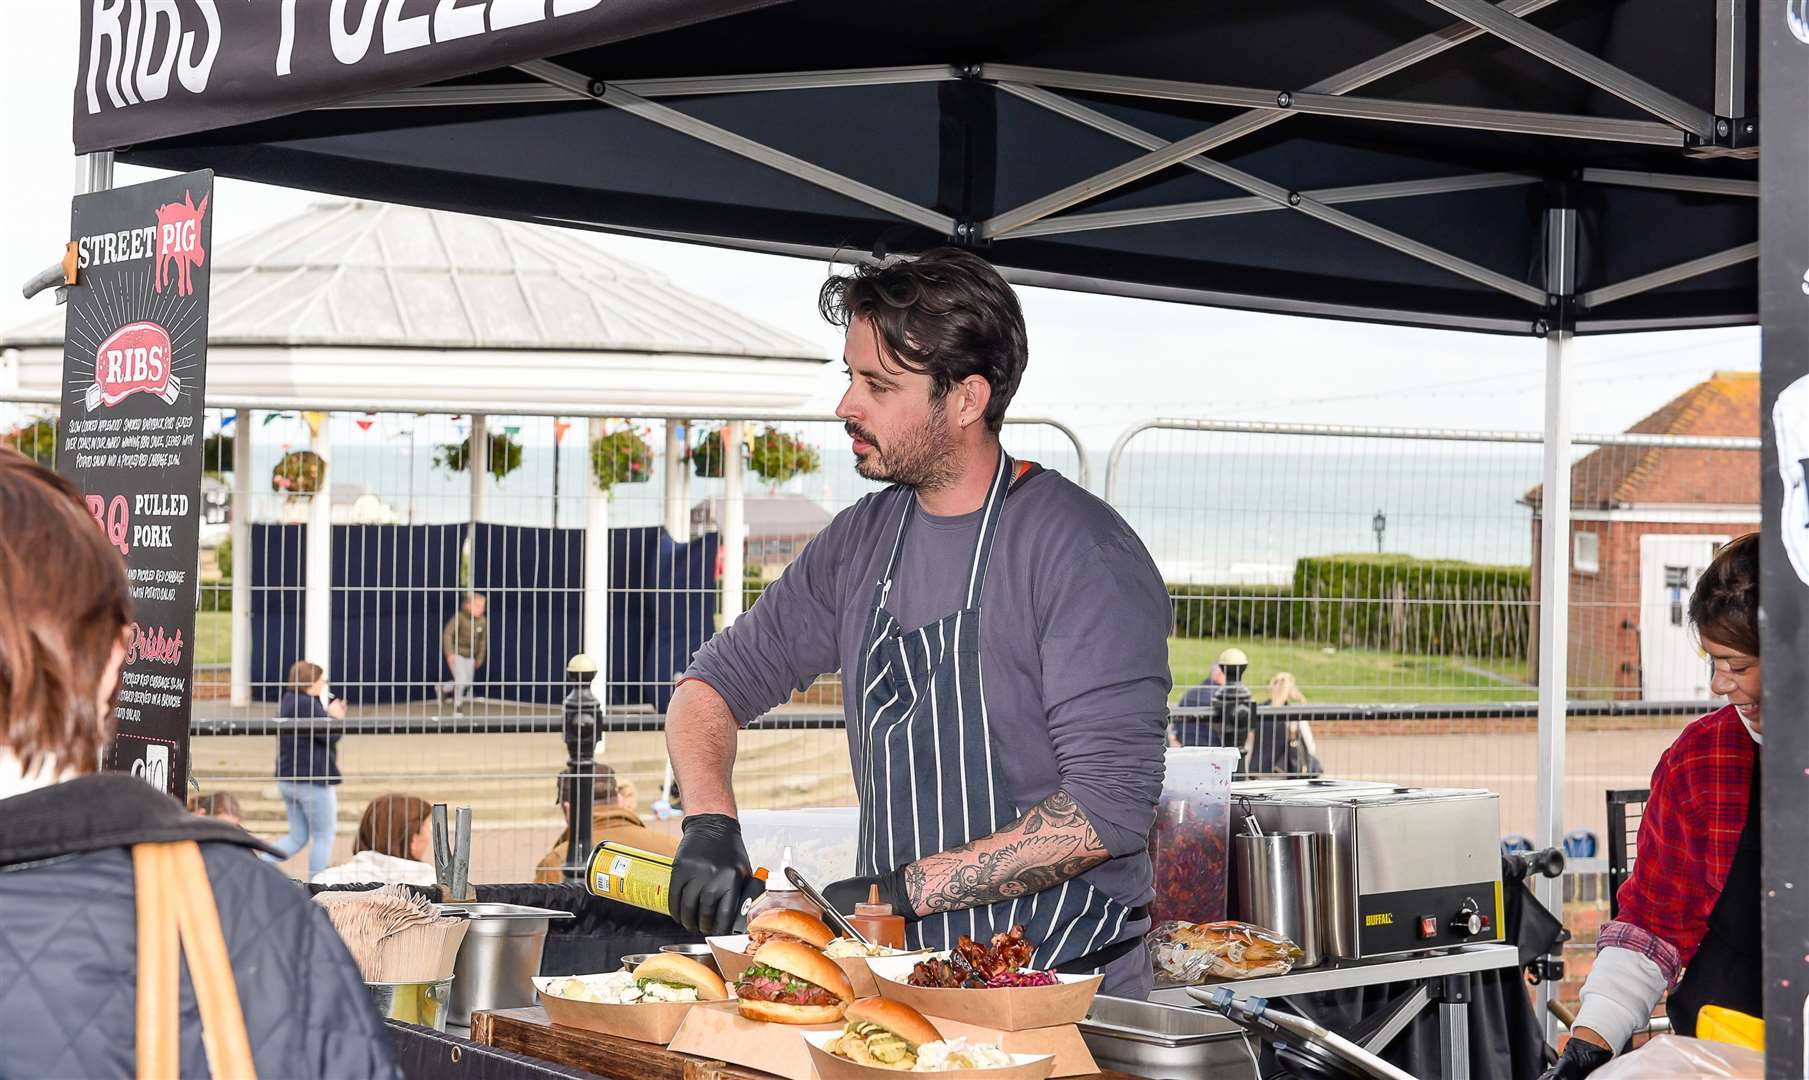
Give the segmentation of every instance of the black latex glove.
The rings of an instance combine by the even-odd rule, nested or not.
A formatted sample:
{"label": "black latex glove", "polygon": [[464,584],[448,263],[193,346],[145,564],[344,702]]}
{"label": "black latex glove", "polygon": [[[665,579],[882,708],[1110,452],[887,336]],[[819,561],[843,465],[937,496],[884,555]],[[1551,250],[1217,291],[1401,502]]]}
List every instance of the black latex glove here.
{"label": "black latex glove", "polygon": [[891,905],[894,914],[902,916],[909,922],[919,918],[909,900],[904,883],[904,868],[900,867],[888,873],[847,878],[832,883],[823,890],[824,899],[839,912],[845,915],[853,915],[855,904],[867,902],[871,886],[878,885],[880,902]]}
{"label": "black latex glove", "polygon": [[764,883],[753,877],[738,821],[724,814],[688,815],[683,822],[683,836],[674,857],[669,912],[684,928],[710,935],[731,934],[746,902],[764,891]]}
{"label": "black latex glove", "polygon": [[1573,1036],[1569,1040],[1558,1062],[1540,1076],[1539,1080],[1581,1080],[1608,1063],[1613,1057],[1613,1052]]}

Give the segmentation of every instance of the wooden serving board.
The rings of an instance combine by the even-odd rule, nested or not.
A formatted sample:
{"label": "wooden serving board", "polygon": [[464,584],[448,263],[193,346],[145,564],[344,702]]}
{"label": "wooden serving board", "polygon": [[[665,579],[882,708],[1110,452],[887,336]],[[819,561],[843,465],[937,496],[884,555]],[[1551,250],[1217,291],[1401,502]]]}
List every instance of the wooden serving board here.
{"label": "wooden serving board", "polygon": [[[552,1025],[541,1007],[533,1007],[474,1013],[470,1033],[474,1042],[564,1065],[584,1069],[608,1080],[773,1080],[770,1073],[671,1051],[663,1047],[584,1030]],[[1137,1080],[1123,1073],[1099,1073],[1081,1080]]]}

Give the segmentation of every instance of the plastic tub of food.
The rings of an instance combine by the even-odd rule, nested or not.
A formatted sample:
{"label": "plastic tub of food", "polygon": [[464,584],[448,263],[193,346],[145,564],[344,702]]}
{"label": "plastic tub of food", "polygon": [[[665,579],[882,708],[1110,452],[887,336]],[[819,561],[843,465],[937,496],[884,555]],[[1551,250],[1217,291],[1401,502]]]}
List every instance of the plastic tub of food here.
{"label": "plastic tub of food", "polygon": [[1166,921],[1213,922],[1225,919],[1228,893],[1231,780],[1240,756],[1239,749],[1218,747],[1179,747],[1166,750],[1164,781],[1148,846],[1153,866],[1155,897],[1150,907],[1154,924]]}

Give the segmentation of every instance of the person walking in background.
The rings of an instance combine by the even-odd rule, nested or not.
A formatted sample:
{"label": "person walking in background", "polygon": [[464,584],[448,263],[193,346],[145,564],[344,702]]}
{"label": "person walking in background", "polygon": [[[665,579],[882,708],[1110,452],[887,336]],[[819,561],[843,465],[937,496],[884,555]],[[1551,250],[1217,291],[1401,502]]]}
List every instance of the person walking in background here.
{"label": "person walking in background", "polygon": [[[594,766],[593,777],[591,846],[610,841],[668,856],[676,853],[677,838],[648,828],[637,812],[637,792],[633,781],[621,778],[610,766],[599,763]],[[563,817],[568,823],[557,842],[542,859],[536,869],[535,882],[556,884],[563,881],[570,841],[571,786],[576,777],[566,775],[559,779],[559,798]],[[579,856],[580,861],[587,856],[587,852]]]}
{"label": "person walking in background", "polygon": [[450,702],[454,715],[462,712],[463,702],[470,697],[477,669],[483,666],[487,659],[489,637],[485,598],[482,594],[472,593],[467,595],[460,609],[445,625],[442,632],[442,647],[451,677],[451,682],[439,684],[438,694],[442,703]]}
{"label": "person walking in background", "polygon": [[354,844],[352,860],[311,876],[313,884],[336,885],[357,883],[431,885],[436,883],[431,817],[433,808],[426,800],[410,795],[388,794],[373,799],[362,815]]}
{"label": "person walking in background", "polygon": [[278,720],[287,721],[278,735],[277,788],[283,800],[290,827],[288,836],[272,845],[284,860],[307,848],[310,877],[330,866],[337,819],[336,787],[341,781],[335,753],[341,733],[333,728],[334,722],[342,722],[346,715],[344,702],[332,699],[322,666],[305,660],[291,666],[288,687],[279,699]]}
{"label": "person walking in background", "polygon": [[[304,1080],[401,1080],[390,1040],[354,962],[322,909],[259,855],[266,845],[235,825],[185,812],[183,803],[127,773],[95,771],[111,740],[131,615],[125,563],[99,532],[73,483],[0,447],[0,978],[6,993],[6,1023],[0,1026],[0,1072],[9,1077],[79,1077],[112,1080],[154,1075],[224,1075],[210,1067],[191,977],[177,978],[182,967],[232,976],[213,985],[233,997],[256,1075]],[[191,863],[178,884],[194,889],[195,906],[216,913],[224,964],[184,947],[181,958],[163,951],[168,980],[157,979],[159,953],[135,933],[141,901],[177,902],[164,892],[140,894],[139,867],[154,881],[160,864]],[[134,1049],[145,1044],[138,1017],[163,1026],[178,1046],[178,1068],[163,1068]],[[210,1026],[207,1041],[218,1045],[227,1034]]]}
{"label": "person walking in background", "polygon": [[239,802],[235,796],[227,792],[216,792],[211,794],[190,796],[187,803],[187,808],[190,813],[206,817],[216,818],[230,824],[242,827],[242,814]]}

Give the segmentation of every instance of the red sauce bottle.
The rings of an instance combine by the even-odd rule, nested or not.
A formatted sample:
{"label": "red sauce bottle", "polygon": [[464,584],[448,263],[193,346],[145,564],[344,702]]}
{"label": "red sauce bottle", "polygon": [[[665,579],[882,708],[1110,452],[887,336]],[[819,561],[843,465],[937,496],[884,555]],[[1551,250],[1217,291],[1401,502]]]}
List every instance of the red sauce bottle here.
{"label": "red sauce bottle", "polygon": [[849,923],[871,943],[899,949],[905,948],[905,920],[901,915],[895,914],[891,905],[880,902],[878,885],[872,885],[867,901],[857,903]]}

